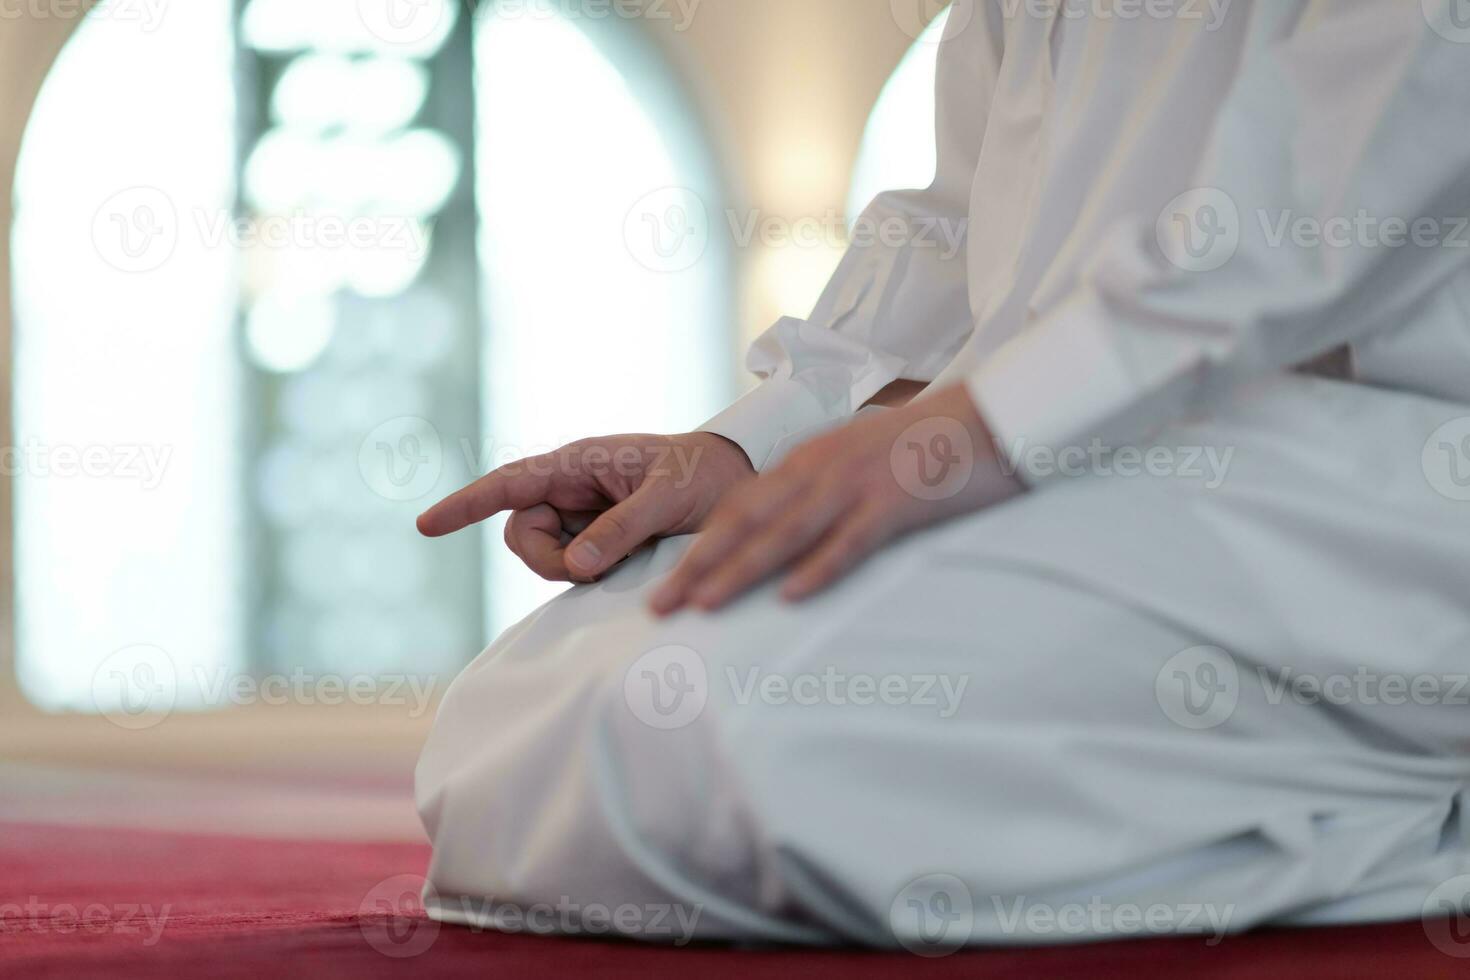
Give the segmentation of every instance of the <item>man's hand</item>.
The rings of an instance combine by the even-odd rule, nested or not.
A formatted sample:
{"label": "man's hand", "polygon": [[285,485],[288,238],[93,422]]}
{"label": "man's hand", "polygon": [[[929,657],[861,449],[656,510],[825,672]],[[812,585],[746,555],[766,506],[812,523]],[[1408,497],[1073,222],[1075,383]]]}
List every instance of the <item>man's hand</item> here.
{"label": "man's hand", "polygon": [[831,585],[892,538],[920,527],[997,503],[1021,492],[1024,486],[1002,470],[990,432],[963,386],[956,385],[912,402],[900,409],[866,416],[800,446],[776,468],[723,498],[702,534],[650,601],[654,611],[664,616],[688,605],[712,611],[778,571],[794,566],[781,591],[786,600],[797,601]]}
{"label": "man's hand", "polygon": [[724,493],[754,475],[749,461],[738,445],[708,432],[675,436],[623,435],[579,441],[553,452],[507,464],[436,505],[418,518],[418,529],[430,538],[449,534],[504,511],[512,511],[504,538],[512,551],[543,578],[556,581],[592,582],[651,539],[698,531]]}

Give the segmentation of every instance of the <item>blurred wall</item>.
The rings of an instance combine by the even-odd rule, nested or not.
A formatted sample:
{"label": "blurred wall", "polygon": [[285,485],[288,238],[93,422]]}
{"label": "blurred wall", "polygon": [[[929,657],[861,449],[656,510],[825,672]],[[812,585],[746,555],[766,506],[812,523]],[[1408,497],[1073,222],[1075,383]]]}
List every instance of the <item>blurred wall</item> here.
{"label": "blurred wall", "polygon": [[[652,31],[688,81],[713,131],[732,192],[731,207],[742,215],[782,221],[840,221],[852,167],[866,118],[883,84],[913,39],[913,25],[943,6],[927,0],[667,0],[666,9],[692,13],[647,21]],[[0,17],[0,213],[0,364],[0,439],[11,444],[11,311],[9,242],[14,164],[28,113],[47,70],[76,21],[76,0],[53,0],[49,4],[9,6]],[[741,253],[740,321],[748,338],[783,313],[801,314],[840,252],[835,248],[794,250],[756,244]],[[12,487],[9,479],[0,479],[0,712],[20,709],[13,687],[13,608]],[[52,13],[43,17],[27,13],[38,6]]]}

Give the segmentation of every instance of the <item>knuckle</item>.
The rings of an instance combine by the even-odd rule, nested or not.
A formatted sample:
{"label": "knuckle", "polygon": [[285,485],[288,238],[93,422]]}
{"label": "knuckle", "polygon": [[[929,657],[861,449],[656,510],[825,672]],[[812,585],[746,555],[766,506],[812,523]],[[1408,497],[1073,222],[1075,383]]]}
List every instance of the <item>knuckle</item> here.
{"label": "knuckle", "polygon": [[792,529],[786,528],[779,539],[774,537],[757,542],[749,549],[746,561],[748,565],[757,570],[770,567],[782,561],[785,555],[786,543],[790,538]]}
{"label": "knuckle", "polygon": [[742,500],[728,499],[721,503],[709,522],[708,531],[704,540],[709,541],[718,541],[723,537],[737,532],[744,527],[747,521],[745,504]]}
{"label": "knuckle", "polygon": [[845,567],[852,562],[863,549],[863,542],[858,532],[852,532],[834,541],[828,557],[828,565],[835,568]]}
{"label": "knuckle", "polygon": [[761,559],[753,555],[746,555],[730,565],[720,577],[735,584],[746,582],[758,576],[764,564]]}
{"label": "knuckle", "polygon": [[624,539],[632,532],[630,526],[625,516],[613,511],[609,511],[603,515],[598,522],[599,540]]}
{"label": "knuckle", "polygon": [[676,578],[685,583],[702,574],[715,565],[718,559],[718,552],[710,547],[691,549],[676,574]]}

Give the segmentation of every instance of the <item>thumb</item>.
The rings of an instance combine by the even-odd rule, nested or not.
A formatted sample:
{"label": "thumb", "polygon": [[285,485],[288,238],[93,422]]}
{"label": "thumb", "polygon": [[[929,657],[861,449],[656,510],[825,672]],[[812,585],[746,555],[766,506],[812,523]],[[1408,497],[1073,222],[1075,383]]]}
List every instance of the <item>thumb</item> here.
{"label": "thumb", "polygon": [[591,578],[600,575],[650,539],[666,529],[668,524],[660,502],[649,486],[645,486],[622,502],[601,514],[567,547],[565,559],[569,569],[578,575]]}

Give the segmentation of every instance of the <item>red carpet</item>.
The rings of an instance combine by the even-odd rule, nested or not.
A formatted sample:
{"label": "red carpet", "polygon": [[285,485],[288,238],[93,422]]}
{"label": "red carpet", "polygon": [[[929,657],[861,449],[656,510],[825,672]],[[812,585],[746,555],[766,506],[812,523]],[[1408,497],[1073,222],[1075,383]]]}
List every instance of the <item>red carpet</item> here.
{"label": "red carpet", "polygon": [[389,878],[422,873],[428,852],[420,845],[293,842],[106,829],[0,824],[0,977],[150,977],[537,977],[874,978],[897,976],[1007,978],[1069,977],[1312,978],[1366,977],[1463,978],[1470,976],[1470,959],[1455,959],[1433,948],[1419,922],[1348,929],[1261,932],[1208,948],[1201,941],[1156,939],[1085,947],[968,952],[940,959],[850,951],[667,949],[628,943],[495,934],[438,926],[417,914],[397,917],[362,907]]}

